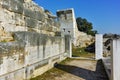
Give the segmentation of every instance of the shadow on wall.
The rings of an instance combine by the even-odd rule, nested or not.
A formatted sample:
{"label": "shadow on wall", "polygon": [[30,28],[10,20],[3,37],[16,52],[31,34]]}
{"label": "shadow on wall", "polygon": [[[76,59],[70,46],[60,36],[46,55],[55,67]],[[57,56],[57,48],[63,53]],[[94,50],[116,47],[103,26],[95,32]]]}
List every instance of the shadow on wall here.
{"label": "shadow on wall", "polygon": [[59,64],[56,63],[55,66],[55,68],[57,68],[66,72],[71,73],[71,74],[82,78],[86,80],[109,80],[105,71],[104,67],[102,63],[102,60],[98,60],[97,63],[96,67],[96,71],[93,71],[86,69],[74,66]]}

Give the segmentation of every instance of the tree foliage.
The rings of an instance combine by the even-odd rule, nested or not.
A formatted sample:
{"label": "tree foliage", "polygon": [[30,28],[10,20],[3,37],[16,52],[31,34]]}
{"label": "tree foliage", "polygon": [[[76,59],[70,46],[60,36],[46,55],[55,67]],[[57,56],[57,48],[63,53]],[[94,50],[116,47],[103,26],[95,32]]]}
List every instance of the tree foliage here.
{"label": "tree foliage", "polygon": [[86,33],[93,36],[98,32],[96,30],[92,30],[93,28],[93,26],[91,22],[89,22],[84,18],[79,17],[76,19],[78,30]]}

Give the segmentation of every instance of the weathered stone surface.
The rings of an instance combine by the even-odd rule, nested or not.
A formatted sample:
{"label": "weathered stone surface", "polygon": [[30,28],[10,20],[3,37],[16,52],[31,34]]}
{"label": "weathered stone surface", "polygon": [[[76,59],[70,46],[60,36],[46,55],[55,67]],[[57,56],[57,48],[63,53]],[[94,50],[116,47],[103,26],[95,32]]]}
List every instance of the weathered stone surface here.
{"label": "weathered stone surface", "polygon": [[35,19],[36,17],[35,12],[29,9],[24,9],[24,15],[28,17],[30,17]]}
{"label": "weathered stone surface", "polygon": [[26,23],[24,18],[25,18],[23,15],[15,13],[14,17],[15,25],[18,26],[25,26]]}
{"label": "weathered stone surface", "polygon": [[39,69],[39,68],[48,64],[49,62],[49,60],[47,59],[45,60],[40,62],[39,65],[36,66],[35,69]]}
{"label": "weathered stone surface", "polygon": [[76,30],[77,31],[78,31],[76,23],[76,21],[74,13],[74,9],[70,8],[72,9],[61,10],[57,11],[57,15],[60,23],[61,24],[60,27],[61,32],[65,35],[69,35],[73,36],[71,37],[74,45],[76,46],[76,41],[78,37],[77,36]]}
{"label": "weathered stone surface", "polygon": [[35,13],[36,15],[36,19],[40,21],[45,21],[45,17],[44,13],[39,12],[41,11],[36,11]]}
{"label": "weathered stone surface", "polygon": [[29,2],[33,0],[31,0],[24,0],[24,2]]}
{"label": "weathered stone surface", "polygon": [[26,16],[25,22],[26,20],[26,26],[32,28],[38,27],[37,26],[37,20],[27,17]]}
{"label": "weathered stone surface", "polygon": [[29,78],[37,76],[41,74],[49,69],[53,67],[54,63],[58,62],[64,59],[66,57],[64,56],[65,50],[65,38],[60,35],[55,36],[55,32],[60,31],[60,25],[53,15],[51,14],[49,15],[45,13],[43,8],[36,5],[33,1],[29,0],[0,0],[0,80],[22,80],[29,79]]}
{"label": "weathered stone surface", "polygon": [[0,11],[1,15],[0,19],[1,23],[0,25],[4,27],[5,30],[9,32],[10,31],[20,31],[18,30],[23,31],[27,31],[40,32],[40,31],[40,30],[44,30],[45,31],[41,31],[42,32],[45,34],[51,35],[51,31],[52,32],[60,31],[59,27],[60,27],[59,23],[52,18],[46,17],[47,14],[45,13],[43,8],[41,7],[40,7],[31,1],[24,2],[23,0],[12,0],[6,1],[8,0],[2,0],[1,3]]}
{"label": "weathered stone surface", "polygon": [[2,3],[2,7],[6,9],[10,10],[10,0],[9,1],[7,0],[3,0],[1,1]]}
{"label": "weathered stone surface", "polygon": [[47,23],[51,25],[53,25],[54,22],[53,19],[47,19]]}
{"label": "weathered stone surface", "polygon": [[56,21],[54,21],[54,26],[58,28],[59,30],[60,26],[60,23]]}
{"label": "weathered stone surface", "polygon": [[7,56],[8,56],[8,57],[13,55],[14,54],[18,54],[15,52],[19,51],[17,52],[24,52],[24,45],[26,45],[22,42],[8,42],[4,43],[6,42],[2,43],[4,42],[0,43],[0,49],[2,49],[2,53],[0,55]]}
{"label": "weathered stone surface", "polygon": [[8,0],[10,1],[6,0],[3,0],[2,7],[8,10],[22,14],[23,12],[23,7],[22,0],[21,1],[19,0],[20,1],[16,0],[18,1],[14,0]]}
{"label": "weathered stone surface", "polygon": [[4,28],[1,26],[0,27],[0,42],[6,42],[13,41],[13,37],[11,33],[5,32]]}
{"label": "weathered stone surface", "polygon": [[[65,57],[61,54],[65,52],[64,38],[58,37],[52,37],[44,34],[40,34],[35,32],[16,32],[15,31],[14,36],[15,41],[13,42],[4,43],[0,43],[0,67],[1,65],[0,71],[0,75],[3,74],[10,72],[13,72],[10,74],[7,74],[10,76],[9,79],[12,79],[18,76],[14,74],[20,72],[19,73],[23,79],[26,74],[28,76],[24,79],[28,78],[27,79],[31,78],[31,77],[33,73],[35,77],[36,76],[40,74],[42,70],[42,73],[52,67],[55,62],[62,60],[63,59],[60,59],[61,56]],[[3,79],[8,76],[6,75],[2,77],[0,77],[0,79]],[[40,72],[39,74],[36,74],[36,70]],[[25,70],[27,70],[27,73],[21,71]],[[47,66],[46,68],[48,69],[42,69],[44,67]],[[25,74],[25,75],[21,75],[21,72]],[[15,76],[11,77],[11,74],[14,75]],[[53,56],[55,57],[52,57]],[[14,72],[15,70],[15,73]]]}
{"label": "weathered stone surface", "polygon": [[23,3],[19,3],[21,2],[17,0],[9,0],[10,2],[10,6],[9,6],[11,11],[22,14],[23,12]]}
{"label": "weathered stone surface", "polygon": [[78,32],[76,35],[77,35],[77,41],[76,42],[77,46],[82,47],[86,47],[91,44],[95,41],[94,37],[90,36],[92,35],[87,35],[87,34],[82,32]]}

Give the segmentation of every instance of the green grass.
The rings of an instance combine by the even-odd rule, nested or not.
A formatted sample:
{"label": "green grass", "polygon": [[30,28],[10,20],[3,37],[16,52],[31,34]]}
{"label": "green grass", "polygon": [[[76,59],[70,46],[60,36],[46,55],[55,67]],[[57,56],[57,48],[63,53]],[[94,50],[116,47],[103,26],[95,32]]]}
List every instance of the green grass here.
{"label": "green grass", "polygon": [[56,68],[53,68],[49,70],[43,74],[34,78],[29,79],[32,80],[54,80],[54,77],[59,76],[65,73],[64,72],[64,71],[61,70]]}
{"label": "green grass", "polygon": [[96,54],[92,53],[85,51],[85,48],[81,48],[75,47],[73,45],[72,52],[72,56],[75,57],[87,57],[91,58],[95,56],[95,55]]}

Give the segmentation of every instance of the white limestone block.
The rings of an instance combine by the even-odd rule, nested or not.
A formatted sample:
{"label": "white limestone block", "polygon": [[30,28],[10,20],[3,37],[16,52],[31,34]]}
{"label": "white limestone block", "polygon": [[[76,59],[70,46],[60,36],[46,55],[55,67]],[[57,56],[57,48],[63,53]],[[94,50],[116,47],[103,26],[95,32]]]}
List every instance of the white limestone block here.
{"label": "white limestone block", "polygon": [[103,35],[101,34],[96,34],[95,41],[96,39],[95,46],[95,56],[96,60],[102,59],[103,55]]}

